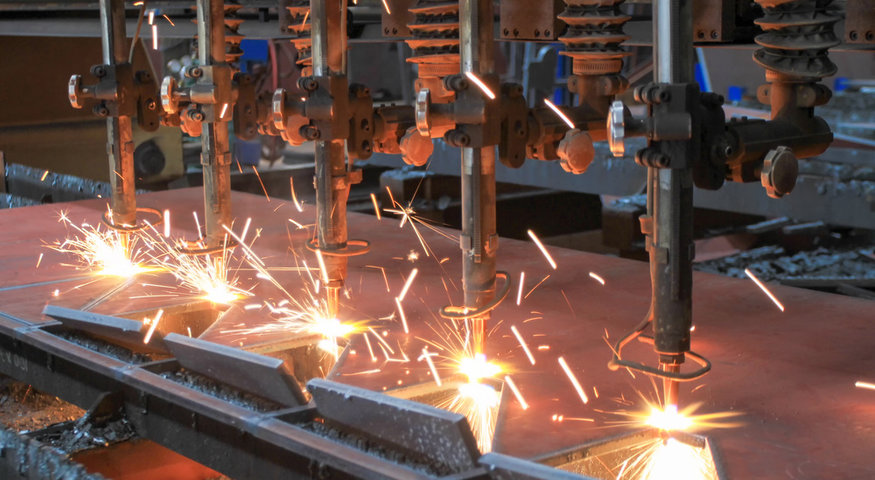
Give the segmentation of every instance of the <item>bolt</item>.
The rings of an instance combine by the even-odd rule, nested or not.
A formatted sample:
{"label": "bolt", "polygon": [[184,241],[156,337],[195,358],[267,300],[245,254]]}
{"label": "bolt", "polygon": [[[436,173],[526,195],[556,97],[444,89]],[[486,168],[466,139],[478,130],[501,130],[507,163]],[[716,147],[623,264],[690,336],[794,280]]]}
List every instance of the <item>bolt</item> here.
{"label": "bolt", "polygon": [[198,122],[202,122],[204,120],[205,116],[203,112],[199,110],[190,110],[188,113],[189,118],[194,121]]}
{"label": "bolt", "polygon": [[311,77],[300,77],[298,82],[299,87],[306,91],[310,92],[315,91],[318,87],[318,82]]}
{"label": "bolt", "polygon": [[719,36],[717,31],[716,30],[712,30],[710,33],[710,37],[713,39],[718,39]]}
{"label": "bolt", "polygon": [[398,32],[398,29],[395,27],[392,28],[392,33],[395,34],[399,33]]}
{"label": "bolt", "polygon": [[101,103],[102,104],[95,105],[93,108],[93,113],[98,116],[103,117],[105,117],[109,115],[109,110],[106,106],[105,104]]}
{"label": "bolt", "polygon": [[544,32],[544,36],[546,37],[550,37],[550,30],[545,30]]}
{"label": "bolt", "polygon": [[853,31],[849,32],[848,36],[850,40],[855,41],[858,39],[858,32],[856,31]]}
{"label": "bolt", "polygon": [[362,142],[361,146],[361,150],[366,153],[371,153],[372,149],[371,144],[369,141],[366,140]]}
{"label": "bolt", "polygon": [[150,98],[146,100],[145,104],[147,109],[151,111],[156,109],[157,105],[155,99]]}
{"label": "bolt", "polygon": [[696,34],[697,38],[702,39],[706,38],[705,37],[705,35],[704,31],[700,30],[697,30]]}
{"label": "bolt", "polygon": [[315,140],[321,137],[321,133],[318,128],[312,125],[305,125],[300,127],[299,131],[300,135],[308,140]]}
{"label": "bolt", "polygon": [[246,105],[244,108],[244,112],[247,116],[248,115],[252,114],[253,110],[251,105]]}
{"label": "bolt", "polygon": [[537,37],[535,38],[540,37],[540,31],[539,29],[535,29],[534,32],[534,36]]}
{"label": "bolt", "polygon": [[102,78],[107,75],[107,72],[105,66],[101,65],[96,65],[92,67],[91,72],[94,76],[98,78]]}
{"label": "bolt", "polygon": [[192,78],[199,78],[203,75],[203,71],[202,68],[198,67],[194,67],[190,69],[189,68],[188,75]]}
{"label": "bolt", "polygon": [[874,34],[873,31],[867,31],[865,34],[865,39],[868,41],[872,41],[875,36],[875,32]]}
{"label": "bolt", "polygon": [[446,132],[445,137],[445,141],[451,145],[457,147],[464,147],[470,144],[470,136],[464,132],[456,129]]}
{"label": "bolt", "polygon": [[513,31],[513,35],[516,37],[520,36],[519,35],[519,30],[515,28]]}
{"label": "bolt", "polygon": [[504,28],[502,32],[503,32],[503,36],[508,36],[510,32],[508,28]]}

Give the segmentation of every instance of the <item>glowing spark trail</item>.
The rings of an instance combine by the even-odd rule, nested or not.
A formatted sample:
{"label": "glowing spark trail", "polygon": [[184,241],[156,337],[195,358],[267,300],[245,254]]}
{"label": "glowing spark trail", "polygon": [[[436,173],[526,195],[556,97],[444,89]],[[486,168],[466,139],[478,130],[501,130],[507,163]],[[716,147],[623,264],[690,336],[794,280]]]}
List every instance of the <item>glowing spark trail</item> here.
{"label": "glowing spark trail", "polygon": [[171,26],[175,27],[175,23],[171,20],[169,16],[165,14],[162,14],[163,18],[169,23],[171,24]]}
{"label": "glowing spark trail", "polygon": [[154,319],[151,320],[149,329],[148,329],[147,333],[144,338],[143,343],[148,344],[152,337],[163,314],[163,309],[160,309],[157,313]]}
{"label": "glowing spark trail", "polygon": [[387,0],[382,0],[382,3],[388,15],[392,15],[391,14],[390,8],[387,2]]}
{"label": "glowing spark trail", "polygon": [[43,180],[44,182],[47,177],[49,173],[49,170],[45,170],[42,175],[40,179],[41,183]]}
{"label": "glowing spark trail", "polygon": [[381,215],[376,196],[373,192],[372,194],[371,192],[370,197],[373,204],[376,216],[379,222],[381,219]]}
{"label": "glowing spark trail", "polygon": [[436,353],[432,353],[428,352],[427,347],[423,347],[421,355],[418,360],[425,359],[438,387],[442,387],[442,381],[432,360],[432,355],[437,355]]}
{"label": "glowing spark trail", "polygon": [[513,393],[523,409],[524,410],[528,410],[529,406],[523,397],[520,391],[509,375],[506,375],[504,378],[505,382],[509,387]]}
{"label": "glowing spark trail", "polygon": [[229,105],[228,103],[224,103],[220,114],[220,119],[224,117],[227,111]]}
{"label": "glowing spark trail", "polygon": [[153,24],[151,25],[152,35],[152,42],[153,50],[158,50],[158,26],[157,24]]}
{"label": "glowing spark trail", "polygon": [[554,104],[549,100],[546,97],[543,102],[555,113],[568,125],[571,130],[576,128],[574,124],[569,117],[568,117]]}
{"label": "glowing spark trail", "polygon": [[403,301],[412,283],[418,272],[418,268],[413,268],[410,273],[398,297],[399,302]]}
{"label": "glowing spark trail", "polygon": [[525,277],[525,273],[523,270],[520,275],[520,277],[517,296],[516,301],[516,305],[519,306],[521,304],[523,288],[524,284]]}
{"label": "glowing spark trail", "polygon": [[867,382],[862,381],[858,381],[854,383],[856,387],[861,388],[873,390],[875,390],[875,384]]}
{"label": "glowing spark trail", "polygon": [[297,198],[295,190],[293,181],[293,177],[290,177],[290,187],[292,199],[296,209],[299,211],[297,212],[303,212],[303,209]]}
{"label": "glowing spark trail", "polygon": [[745,268],[744,272],[772,301],[780,310],[782,312],[786,311],[783,305],[761,281],[756,277],[754,275],[749,269]]}
{"label": "glowing spark trail", "polygon": [[516,337],[518,341],[523,349],[531,364],[535,366],[535,360],[532,353],[523,338],[516,326],[511,326],[511,330]]}
{"label": "glowing spark trail", "polygon": [[35,269],[36,268],[38,269],[40,265],[44,255],[44,253],[40,253],[40,254],[37,261]]}
{"label": "glowing spark trail", "polygon": [[396,296],[395,301],[402,323],[403,329],[405,334],[409,334],[409,330],[406,318],[400,299]]}
{"label": "glowing spark trail", "polygon": [[473,72],[467,71],[465,74],[467,78],[471,80],[474,84],[478,86],[489,99],[494,100],[496,97],[489,87],[478,77]]}
{"label": "glowing spark trail", "polygon": [[94,271],[99,275],[114,276],[127,278],[152,270],[141,265],[140,260],[143,255],[139,245],[139,237],[131,237],[126,245],[122,234],[118,230],[110,229],[101,230],[100,226],[94,228],[85,222],[81,226],[73,224],[63,212],[59,221],[75,231],[76,235],[69,237],[62,242],[58,242],[48,247],[62,253],[72,254],[78,261],[78,266]]}
{"label": "glowing spark trail", "polygon": [[165,238],[170,237],[171,229],[171,224],[170,220],[171,216],[169,209],[165,209],[163,212],[163,233]]}
{"label": "glowing spark trail", "polygon": [[528,230],[527,232],[530,237],[541,251],[552,268],[552,269],[557,270],[557,264],[539,239],[532,230]]}
{"label": "glowing spark trail", "polygon": [[599,275],[593,272],[589,272],[589,276],[594,279],[602,285],[605,285],[605,280]]}
{"label": "glowing spark trail", "polygon": [[588,398],[581,385],[576,377],[573,373],[563,357],[560,356],[558,359],[560,365],[568,377],[584,404],[588,404]]}
{"label": "glowing spark trail", "polygon": [[318,262],[320,268],[321,276],[323,283],[327,285],[329,281],[327,270],[321,250],[317,249],[316,254]]}

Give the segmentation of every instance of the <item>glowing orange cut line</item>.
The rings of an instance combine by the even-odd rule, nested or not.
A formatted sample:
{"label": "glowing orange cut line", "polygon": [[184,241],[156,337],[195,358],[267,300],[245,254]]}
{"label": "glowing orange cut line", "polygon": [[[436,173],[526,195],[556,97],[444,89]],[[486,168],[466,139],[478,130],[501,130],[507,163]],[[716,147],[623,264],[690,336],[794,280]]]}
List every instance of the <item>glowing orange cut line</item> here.
{"label": "glowing orange cut line", "polygon": [[544,100],[545,104],[559,116],[572,130],[576,128],[574,124],[569,117],[568,117],[554,104],[549,100],[545,98]]}
{"label": "glowing orange cut line", "polygon": [[747,267],[744,271],[747,276],[765,293],[780,310],[782,312],[786,311],[783,305],[761,281],[753,275],[753,274]]}

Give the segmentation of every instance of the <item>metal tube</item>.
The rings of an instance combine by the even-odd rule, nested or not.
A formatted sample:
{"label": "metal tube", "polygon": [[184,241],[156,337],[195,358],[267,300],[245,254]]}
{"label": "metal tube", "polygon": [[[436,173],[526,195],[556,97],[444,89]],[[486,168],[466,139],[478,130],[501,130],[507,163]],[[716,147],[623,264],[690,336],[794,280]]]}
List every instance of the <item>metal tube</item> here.
{"label": "metal tube", "polygon": [[[656,350],[660,355],[660,368],[666,371],[677,371],[690,344],[689,331],[692,320],[692,260],[694,255],[692,226],[693,208],[693,186],[691,169],[651,169],[648,176],[652,181],[648,182],[648,214],[653,220],[653,232],[648,246],[649,250],[652,284],[651,312]],[[692,12],[692,1],[680,0],[658,0],[654,6],[654,76],[658,83],[687,83],[693,81]],[[667,402],[677,403],[677,381],[665,380],[664,395]]]}
{"label": "metal tube", "polygon": [[[109,175],[111,190],[110,206],[113,224],[133,226],[136,224],[136,206],[134,162],[133,158],[134,148],[131,117],[124,115],[107,117],[107,144]],[[102,36],[103,59],[104,64],[117,66],[127,64],[127,57],[124,8],[124,3],[120,0],[100,0],[100,13]],[[126,235],[122,235],[122,240],[126,244]],[[116,89],[120,88],[117,82]]]}
{"label": "metal tube", "polygon": [[[205,213],[205,244],[208,248],[221,247],[225,241],[225,232],[221,226],[231,224],[230,181],[230,166],[231,160],[228,127],[225,121],[219,118],[223,105],[202,105],[202,109],[213,109],[213,115],[207,115],[208,121],[204,122],[201,138],[202,142],[201,164],[203,168]],[[224,12],[224,0],[197,0],[198,37],[198,55],[202,66],[221,66],[225,65]],[[205,81],[212,81],[212,78],[204,78]]]}
{"label": "metal tube", "polygon": [[[349,189],[344,140],[316,140],[315,144],[317,229],[317,239],[319,248],[325,251],[341,249],[347,247],[348,235],[346,211]],[[346,48],[345,13],[344,2],[340,0],[310,0],[313,76],[346,75]],[[340,292],[345,280],[348,262],[345,256],[323,255],[328,282],[325,286],[329,316],[333,317],[337,315]]]}
{"label": "metal tube", "polygon": [[[496,254],[498,240],[496,228],[495,159],[495,145],[481,148],[462,148],[461,196],[462,208],[462,228],[461,245],[463,260],[463,285],[465,306],[471,309],[482,307],[493,300],[495,294]],[[493,32],[493,6],[491,0],[460,0],[460,51],[461,71],[484,75],[492,72],[494,47]],[[472,319],[475,350],[482,353],[486,332],[486,324],[489,314]]]}

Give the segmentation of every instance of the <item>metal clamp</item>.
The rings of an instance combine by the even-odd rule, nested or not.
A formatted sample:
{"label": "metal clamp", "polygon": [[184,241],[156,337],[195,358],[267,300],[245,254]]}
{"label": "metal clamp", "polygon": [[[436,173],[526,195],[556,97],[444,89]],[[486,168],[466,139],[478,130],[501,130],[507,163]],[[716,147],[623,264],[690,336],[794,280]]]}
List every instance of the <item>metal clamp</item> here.
{"label": "metal clamp", "polygon": [[495,309],[508,295],[511,285],[509,274],[504,271],[496,271],[496,279],[501,278],[504,280],[504,286],[492,301],[481,307],[473,310],[465,308],[459,309],[458,307],[448,306],[443,307],[439,310],[439,314],[444,318],[454,320],[459,320],[481,316]]}

